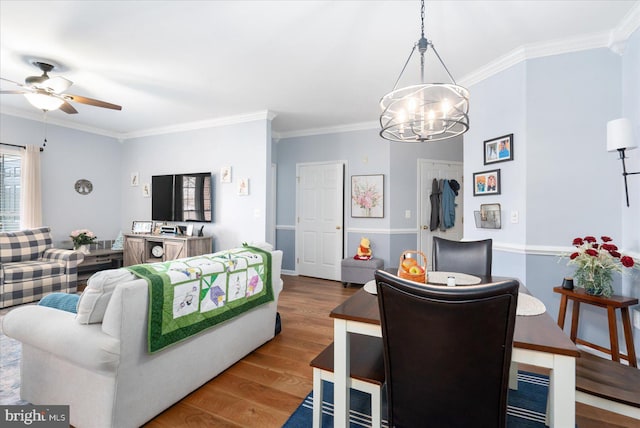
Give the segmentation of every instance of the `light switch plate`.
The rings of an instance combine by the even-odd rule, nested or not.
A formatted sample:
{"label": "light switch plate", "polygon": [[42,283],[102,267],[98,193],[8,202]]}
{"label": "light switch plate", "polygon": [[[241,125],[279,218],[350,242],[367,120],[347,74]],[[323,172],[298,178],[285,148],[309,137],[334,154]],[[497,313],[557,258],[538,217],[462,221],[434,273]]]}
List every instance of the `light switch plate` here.
{"label": "light switch plate", "polygon": [[515,224],[519,223],[519,212],[516,210],[512,210],[511,213],[511,223]]}

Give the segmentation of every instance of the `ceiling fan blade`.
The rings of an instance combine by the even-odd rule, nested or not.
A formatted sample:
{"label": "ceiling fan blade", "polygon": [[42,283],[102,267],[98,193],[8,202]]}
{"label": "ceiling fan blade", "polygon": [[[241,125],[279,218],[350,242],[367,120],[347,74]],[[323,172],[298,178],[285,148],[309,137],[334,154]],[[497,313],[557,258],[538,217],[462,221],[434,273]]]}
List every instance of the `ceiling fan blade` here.
{"label": "ceiling fan blade", "polygon": [[0,80],[3,80],[14,84],[19,86],[23,86],[23,85],[17,82],[4,78],[0,77]]}
{"label": "ceiling fan blade", "polygon": [[23,94],[30,93],[30,91],[20,90],[2,90],[4,91],[0,91],[0,94]]}
{"label": "ceiling fan blade", "polygon": [[75,114],[79,112],[72,106],[72,105],[65,101],[60,107],[60,111],[61,110],[68,114]]}
{"label": "ceiling fan blade", "polygon": [[48,91],[58,94],[64,91],[70,87],[73,83],[73,82],[61,76],[57,76],[46,80],[39,85],[38,86]]}
{"label": "ceiling fan blade", "polygon": [[76,95],[66,94],[60,94],[65,100],[77,102],[90,105],[117,110],[122,110],[121,106],[94,99],[86,97]]}

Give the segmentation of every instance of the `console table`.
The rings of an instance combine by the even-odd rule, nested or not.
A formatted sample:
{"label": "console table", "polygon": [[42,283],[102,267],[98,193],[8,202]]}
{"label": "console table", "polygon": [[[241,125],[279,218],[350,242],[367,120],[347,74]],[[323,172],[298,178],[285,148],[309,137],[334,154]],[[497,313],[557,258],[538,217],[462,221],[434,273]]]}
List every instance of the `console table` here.
{"label": "console table", "polygon": [[[561,299],[558,318],[558,326],[563,330],[565,321],[568,300],[573,301],[572,318],[570,337],[574,343],[590,347],[611,355],[613,361],[620,362],[620,358],[626,359],[631,367],[637,367],[637,363],[634,345],[633,334],[630,320],[629,307],[639,303],[638,299],[629,297],[614,295],[610,297],[599,296],[595,296],[588,294],[582,289],[578,289],[568,290],[561,287],[554,287],[553,291],[557,293],[561,294]],[[581,339],[577,337],[580,307],[581,303],[607,308],[609,329],[610,342],[611,350]],[[617,324],[615,310],[620,308],[627,349],[627,355],[621,354],[619,350]]]}
{"label": "console table", "polygon": [[155,235],[151,234],[124,234],[124,265],[127,266],[138,264],[159,262],[173,260],[180,258],[191,257],[213,252],[212,245],[212,236],[206,236]]}
{"label": "console table", "polygon": [[78,266],[78,275],[77,277],[78,291],[83,291],[86,286],[87,280],[95,273],[102,270],[120,268],[123,264],[123,250],[101,249],[94,250],[89,254],[84,254],[84,259]]}

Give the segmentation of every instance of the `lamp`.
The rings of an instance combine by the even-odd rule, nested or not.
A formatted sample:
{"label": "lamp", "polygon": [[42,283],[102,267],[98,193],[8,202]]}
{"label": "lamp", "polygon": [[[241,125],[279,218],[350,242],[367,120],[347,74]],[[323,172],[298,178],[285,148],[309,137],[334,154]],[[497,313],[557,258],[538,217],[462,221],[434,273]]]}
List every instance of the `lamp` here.
{"label": "lamp", "polygon": [[620,118],[607,122],[607,150],[610,152],[618,150],[619,158],[622,162],[624,183],[625,187],[626,201],[627,207],[629,207],[629,200],[627,180],[627,176],[630,175],[640,174],[640,171],[636,172],[627,172],[625,162],[625,151],[635,149],[638,145],[634,143],[631,122],[626,118]]}
{"label": "lamp", "polygon": [[[436,50],[432,42],[424,37],[424,0],[421,0],[421,38],[414,46],[392,90],[381,99],[380,104],[382,111],[380,118],[381,131],[380,136],[390,141],[405,142],[425,142],[447,139],[465,133],[469,128],[468,112],[469,108],[469,93],[467,89],[457,84]],[[424,55],[430,45],[440,63],[447,73],[452,83],[424,83]],[[417,46],[420,53],[421,79],[421,84],[396,89],[399,82]]]}
{"label": "lamp", "polygon": [[66,102],[62,99],[49,94],[45,91],[39,89],[33,93],[28,93],[24,94],[29,103],[35,107],[41,110],[47,111],[51,111],[55,110],[59,108]]}

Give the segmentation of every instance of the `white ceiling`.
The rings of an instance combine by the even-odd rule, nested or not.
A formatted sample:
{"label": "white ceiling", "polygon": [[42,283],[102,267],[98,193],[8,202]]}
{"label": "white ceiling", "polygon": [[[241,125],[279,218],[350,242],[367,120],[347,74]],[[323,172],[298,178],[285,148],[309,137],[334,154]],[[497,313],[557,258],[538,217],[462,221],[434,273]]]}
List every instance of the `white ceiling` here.
{"label": "white ceiling", "polygon": [[[420,1],[0,1],[0,76],[20,83],[29,75],[41,74],[28,60],[35,58],[52,61],[60,67],[49,76],[62,75],[75,83],[66,92],[123,105],[121,112],[74,103],[76,116],[57,111],[47,114],[50,122],[121,138],[127,138],[200,123],[242,119],[267,110],[275,114],[272,127],[276,135],[289,136],[326,128],[355,127],[375,122],[379,114],[378,100],[392,88],[412,48],[420,36]],[[425,31],[458,83],[469,85],[519,60],[572,50],[611,46],[626,39],[640,24],[640,1],[426,1]],[[42,115],[22,95],[0,95],[0,111],[14,115],[42,119]],[[428,51],[426,81],[447,81],[446,75]],[[419,60],[415,54],[400,85],[418,83]],[[15,85],[2,82],[2,90],[15,89]]]}

